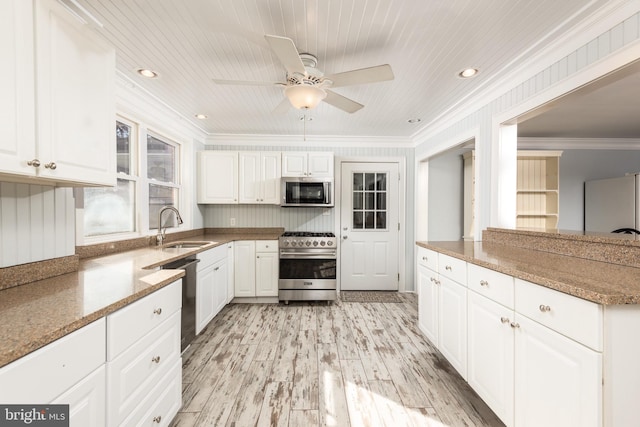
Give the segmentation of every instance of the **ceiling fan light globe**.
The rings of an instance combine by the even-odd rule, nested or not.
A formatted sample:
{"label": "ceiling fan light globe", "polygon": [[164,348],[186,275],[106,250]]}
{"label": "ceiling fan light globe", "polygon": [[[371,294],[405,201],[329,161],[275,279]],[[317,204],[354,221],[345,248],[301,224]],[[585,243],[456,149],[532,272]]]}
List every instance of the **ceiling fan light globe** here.
{"label": "ceiling fan light globe", "polygon": [[325,91],[319,87],[308,85],[298,85],[286,87],[284,91],[285,95],[289,100],[293,107],[300,109],[314,109],[327,95]]}

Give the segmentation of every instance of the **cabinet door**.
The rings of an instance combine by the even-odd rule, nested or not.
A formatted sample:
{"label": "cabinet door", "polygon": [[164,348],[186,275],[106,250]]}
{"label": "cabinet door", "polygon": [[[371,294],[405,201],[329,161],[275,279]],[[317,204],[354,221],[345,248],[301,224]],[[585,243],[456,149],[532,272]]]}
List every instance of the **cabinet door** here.
{"label": "cabinet door", "polygon": [[281,182],[281,152],[263,152],[261,155],[261,203],[270,204],[280,204]]}
{"label": "cabinet door", "polygon": [[255,266],[256,278],[256,297],[265,297],[278,296],[278,283],[279,261],[278,253],[274,252],[261,252],[256,254],[256,262]]}
{"label": "cabinet door", "polygon": [[214,295],[214,311],[213,309],[214,316],[218,314],[227,303],[228,270],[228,263],[226,258],[216,263],[213,268],[214,272],[214,287],[213,291]]}
{"label": "cabinet door", "polygon": [[438,322],[439,316],[438,303],[438,281],[437,273],[423,266],[418,266],[418,285],[419,299],[418,314],[419,328],[436,348],[438,344]]}
{"label": "cabinet door", "polygon": [[261,203],[262,196],[261,191],[261,167],[260,152],[239,152],[239,176],[238,180],[239,184],[239,203],[249,203],[253,204],[257,203]]}
{"label": "cabinet door", "polygon": [[525,427],[529,426],[564,427],[594,427],[602,425],[602,355],[521,315],[516,314],[515,348],[515,425]]}
{"label": "cabinet door", "polygon": [[199,334],[208,324],[215,315],[215,274],[214,270],[215,266],[211,266],[209,267],[197,272],[196,310],[196,334]]}
{"label": "cabinet door", "polygon": [[116,159],[115,128],[115,49],[87,25],[74,16],[57,0],[42,0],[35,2],[35,43],[37,131],[37,156],[41,163],[37,173],[42,177],[62,181],[69,181],[112,186],[116,184],[115,163]]}
{"label": "cabinet door", "polygon": [[102,366],[53,401],[52,404],[69,404],[69,416],[70,420],[69,425],[74,426],[101,427],[106,425],[106,377],[104,364]]}
{"label": "cabinet door", "polygon": [[255,241],[236,241],[234,244],[234,257],[235,297],[254,297],[256,294],[255,280],[256,276],[255,261]]}
{"label": "cabinet door", "polygon": [[514,311],[507,308],[473,291],[468,291],[468,381],[471,386],[504,423],[509,426],[513,425],[514,385],[514,333],[510,323],[514,321]]}
{"label": "cabinet door", "polygon": [[27,165],[27,161],[35,159],[35,116],[33,42],[33,27],[32,2],[21,0],[8,0],[0,2],[0,51],[5,65],[0,68],[0,116],[3,120],[2,131],[3,135],[0,139],[0,173],[4,172],[23,175],[35,175],[36,169]]}
{"label": "cabinet door", "polygon": [[334,158],[333,153],[329,152],[309,152],[308,155],[308,176],[319,177],[334,177]]}
{"label": "cabinet door", "polygon": [[307,172],[307,152],[287,152],[282,154],[282,177],[301,177],[306,176]]}
{"label": "cabinet door", "polygon": [[441,352],[466,381],[467,374],[467,289],[464,287],[440,275],[439,298],[439,338],[438,347]]}
{"label": "cabinet door", "polygon": [[229,242],[227,245],[227,268],[228,272],[227,283],[227,303],[229,303],[233,300],[235,291],[235,285],[234,262],[234,242]]}
{"label": "cabinet door", "polygon": [[206,204],[238,204],[238,152],[232,152],[202,151],[197,154],[198,161],[197,166],[198,185],[197,192],[197,203]]}

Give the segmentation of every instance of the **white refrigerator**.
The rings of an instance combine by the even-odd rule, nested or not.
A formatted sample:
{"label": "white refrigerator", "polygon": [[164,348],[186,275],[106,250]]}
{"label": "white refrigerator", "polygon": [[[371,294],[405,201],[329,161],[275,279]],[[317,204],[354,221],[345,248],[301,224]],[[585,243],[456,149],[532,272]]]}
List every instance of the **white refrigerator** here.
{"label": "white refrigerator", "polygon": [[622,177],[616,178],[585,181],[585,231],[610,232],[623,228],[640,230],[640,174],[629,174]]}

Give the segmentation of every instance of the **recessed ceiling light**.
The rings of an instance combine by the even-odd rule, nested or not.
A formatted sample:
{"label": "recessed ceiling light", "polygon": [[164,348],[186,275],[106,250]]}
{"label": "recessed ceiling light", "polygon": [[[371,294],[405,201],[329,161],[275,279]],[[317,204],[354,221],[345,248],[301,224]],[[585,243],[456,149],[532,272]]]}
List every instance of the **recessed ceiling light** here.
{"label": "recessed ceiling light", "polygon": [[458,77],[463,78],[469,78],[473,77],[478,74],[479,70],[476,68],[468,68],[463,70],[458,73]]}
{"label": "recessed ceiling light", "polygon": [[410,118],[412,119],[408,119],[407,122],[412,124],[415,123],[421,122],[421,119],[419,118]]}
{"label": "recessed ceiling light", "polygon": [[203,120],[208,118],[208,116],[204,114],[195,114],[195,117],[198,119]]}
{"label": "recessed ceiling light", "polygon": [[149,69],[143,69],[141,68],[136,70],[138,74],[139,74],[144,77],[149,78],[156,78],[160,75],[158,73]]}

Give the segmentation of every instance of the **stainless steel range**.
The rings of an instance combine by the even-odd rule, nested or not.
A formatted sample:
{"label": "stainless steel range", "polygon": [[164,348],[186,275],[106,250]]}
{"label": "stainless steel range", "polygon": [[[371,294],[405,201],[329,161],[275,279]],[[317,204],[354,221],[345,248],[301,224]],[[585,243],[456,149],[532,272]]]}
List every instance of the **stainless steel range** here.
{"label": "stainless steel range", "polygon": [[279,300],[287,303],[291,300],[325,300],[332,301],[336,299],[336,282],[337,240],[334,233],[293,232],[286,232],[279,239],[280,262],[279,269]]}

